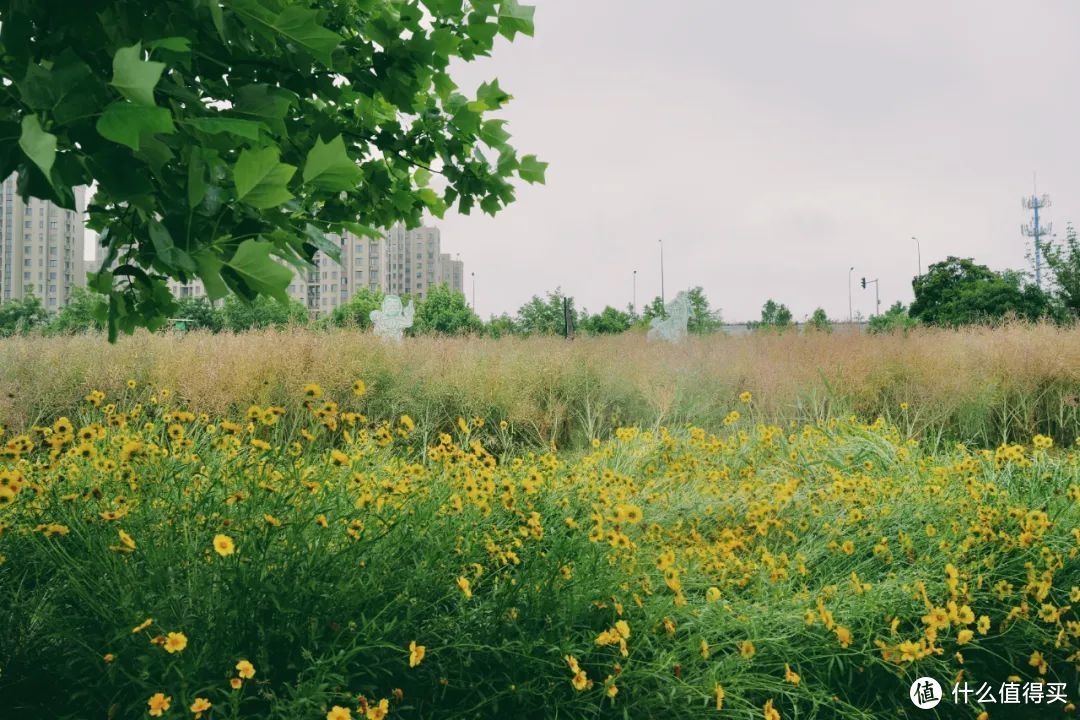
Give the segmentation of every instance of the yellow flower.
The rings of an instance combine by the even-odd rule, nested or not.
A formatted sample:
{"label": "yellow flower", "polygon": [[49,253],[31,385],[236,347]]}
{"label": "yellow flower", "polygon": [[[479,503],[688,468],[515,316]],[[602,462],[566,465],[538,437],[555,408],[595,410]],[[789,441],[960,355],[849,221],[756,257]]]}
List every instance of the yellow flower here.
{"label": "yellow flower", "polygon": [[163,713],[169,709],[171,702],[171,696],[165,696],[163,693],[159,692],[151,696],[147,702],[149,709],[149,715],[159,717],[163,715]]}
{"label": "yellow flower", "polygon": [[219,534],[214,537],[213,546],[218,555],[225,557],[231,555],[235,552],[235,546],[233,540],[228,536],[223,534]]}
{"label": "yellow flower", "polygon": [[236,664],[235,668],[237,671],[240,678],[247,679],[251,679],[255,674],[255,668],[248,660],[242,659]]}
{"label": "yellow flower", "polygon": [[716,710],[718,711],[722,710],[725,693],[721,685],[717,683],[714,688],[715,706]]}
{"label": "yellow flower", "polygon": [[785,681],[797,686],[800,684],[801,679],[799,675],[793,671],[791,669],[789,665],[785,663]]}
{"label": "yellow flower", "polygon": [[183,651],[186,648],[188,641],[185,635],[179,632],[168,632],[163,648],[169,653],[172,654]]}
{"label": "yellow flower", "polygon": [[962,645],[966,644],[972,640],[974,636],[974,631],[968,629],[964,629],[959,632],[957,636],[957,640],[958,644]]}
{"label": "yellow flower", "polygon": [[118,530],[118,535],[123,545],[128,548],[132,550],[136,549],[136,544],[132,537],[122,529]]}
{"label": "yellow flower", "polygon": [[700,643],[699,651],[703,659],[707,659],[709,656],[709,645],[706,640],[702,639]]}
{"label": "yellow flower", "polygon": [[842,648],[846,648],[850,645],[851,637],[850,631],[846,628],[839,625],[835,627],[834,631]]}
{"label": "yellow flower", "polygon": [[706,598],[707,602],[712,603],[716,602],[720,599],[721,595],[719,588],[712,586],[707,589],[706,594]]}
{"label": "yellow flower", "polygon": [[471,588],[469,580],[465,577],[461,576],[456,581],[459,588],[466,598],[466,599],[470,599],[472,596]]}
{"label": "yellow flower", "polygon": [[131,633],[136,634],[148,628],[153,622],[152,618],[148,618],[132,629]]}
{"label": "yellow flower", "polygon": [[237,677],[230,679],[230,685],[234,690],[242,688],[242,680]]}
{"label": "yellow flower", "polygon": [[409,645],[410,654],[409,659],[409,664],[410,668],[418,666],[422,661],[426,652],[425,646],[421,645],[417,645],[415,641],[411,641]]}
{"label": "yellow flower", "polygon": [[750,391],[743,391],[739,396],[739,400],[744,404],[749,404],[752,399],[752,395]]}
{"label": "yellow flower", "polygon": [[977,628],[980,635],[986,635],[990,628],[991,624],[990,617],[983,615],[979,617],[977,624]]}
{"label": "yellow flower", "polygon": [[578,670],[574,675],[571,681],[571,683],[575,690],[580,691],[585,690],[588,684],[587,674],[582,670]]}
{"label": "yellow flower", "polygon": [[389,704],[388,700],[384,698],[379,703],[368,708],[366,715],[368,720],[383,720],[387,715],[389,711]]}
{"label": "yellow flower", "polygon": [[114,661],[116,656],[112,653],[106,653],[103,657],[103,661],[106,663],[110,663]]}
{"label": "yellow flower", "polygon": [[773,700],[771,699],[764,704],[764,720],[781,720],[780,714],[773,706]]}
{"label": "yellow flower", "polygon": [[747,659],[751,658],[755,655],[756,651],[754,644],[749,640],[741,642],[739,648],[741,656]]}
{"label": "yellow flower", "polygon": [[303,391],[304,395],[309,398],[316,399],[321,397],[323,393],[322,389],[318,384],[310,383],[304,386]]}
{"label": "yellow flower", "polygon": [[196,719],[201,718],[202,714],[207,711],[212,707],[212,703],[207,698],[197,697],[190,707],[190,711],[195,714]]}
{"label": "yellow flower", "polygon": [[357,379],[353,384],[352,389],[354,396],[358,397],[362,397],[366,392],[366,385],[362,379]]}
{"label": "yellow flower", "polygon": [[463,417],[459,417],[457,421],[457,425],[462,434],[468,435],[471,432],[466,421]]}
{"label": "yellow flower", "polygon": [[905,411],[909,408],[909,404],[905,401],[900,403],[899,402],[899,406],[900,410]]}
{"label": "yellow flower", "polygon": [[351,709],[344,707],[335,705],[326,715],[326,720],[352,720]]}

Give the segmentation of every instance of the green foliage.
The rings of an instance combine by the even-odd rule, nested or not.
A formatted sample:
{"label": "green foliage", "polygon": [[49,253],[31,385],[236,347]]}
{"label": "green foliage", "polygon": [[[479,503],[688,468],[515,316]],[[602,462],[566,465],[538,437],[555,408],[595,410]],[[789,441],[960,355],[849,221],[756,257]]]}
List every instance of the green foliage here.
{"label": "green foliage", "polygon": [[272,327],[280,328],[292,324],[305,324],[308,319],[308,311],[304,305],[291,299],[284,303],[260,296],[249,303],[234,296],[226,298],[220,311],[222,329],[235,332]]}
{"label": "green foliage", "polygon": [[519,330],[513,317],[505,313],[498,316],[492,316],[484,326],[483,331],[486,335],[497,339],[503,337],[519,334]]}
{"label": "green foliage", "polygon": [[[75,208],[74,186],[96,186],[87,225],[98,233],[106,253],[102,271],[89,276],[89,287],[106,298],[109,339],[138,327],[159,328],[178,311],[165,282],[201,279],[212,302],[232,293],[248,301],[261,297],[282,299],[293,269],[306,270],[318,249],[330,251],[324,234],[347,230],[365,235],[398,222],[415,227],[427,212],[440,217],[449,206],[494,214],[515,199],[512,179],[543,183],[546,165],[531,154],[519,157],[501,120],[490,117],[511,99],[495,80],[467,95],[453,81],[450,68],[491,54],[498,34],[508,39],[533,34],[532,9],[513,0],[444,1],[440,0],[158,0],[87,0],[83,2],[0,2],[0,73],[6,89],[0,99],[0,178],[18,172],[18,194],[46,199],[68,209]],[[432,173],[443,175],[439,191],[427,186]]]}
{"label": "green foliage", "polygon": [[807,324],[807,329],[817,332],[822,332],[831,333],[833,329],[832,324],[823,308],[819,307],[814,310]]}
{"label": "green foliage", "polygon": [[357,290],[350,300],[334,309],[329,317],[329,324],[338,327],[354,327],[365,329],[371,327],[372,323],[370,316],[371,312],[380,308],[384,296],[381,291],[362,288]]}
{"label": "green foliage", "polygon": [[755,330],[767,330],[772,329],[782,331],[790,327],[792,322],[793,315],[786,305],[777,303],[770,298],[762,307],[760,322],[751,322],[747,323],[748,328]]}
{"label": "green foliage", "polygon": [[872,334],[885,334],[899,331],[906,332],[918,325],[918,321],[909,316],[908,310],[903,303],[897,301],[883,314],[876,315],[870,318],[868,325],[868,332]]}
{"label": "green foliage", "polygon": [[58,310],[55,316],[50,320],[47,328],[50,333],[61,334],[77,334],[93,330],[100,331],[104,329],[104,324],[103,320],[105,309],[100,297],[81,287],[75,286],[72,290],[69,302]]}
{"label": "green foliage", "polygon": [[708,300],[701,286],[697,286],[687,292],[690,308],[690,314],[687,326],[689,332],[699,334],[715,332],[721,328],[722,322],[719,311],[712,311]]}
{"label": "green foliage", "polygon": [[1071,223],[1067,225],[1066,236],[1061,245],[1049,244],[1043,247],[1045,260],[1054,281],[1056,297],[1068,314],[1075,318],[1080,316],[1080,244],[1075,227]]}
{"label": "green foliage", "polygon": [[1052,315],[1053,309],[1050,297],[1033,284],[1024,284],[1022,275],[1013,271],[995,272],[969,258],[965,259],[950,256],[944,261],[930,265],[927,273],[913,279],[915,298],[909,310],[910,317],[931,325],[954,326],[1002,320],[1009,316],[1027,320],[1034,320]]}
{"label": "green foliage", "polygon": [[576,327],[579,323],[579,315],[574,304],[574,298],[565,296],[558,287],[554,292],[546,292],[546,300],[534,295],[526,304],[519,308],[515,324],[520,332],[529,335],[566,335],[566,319],[564,309],[564,300],[568,300],[571,320]]}
{"label": "green foliage", "polygon": [[639,324],[648,327],[652,319],[659,317],[666,317],[666,310],[661,296],[657,296],[643,307]]}
{"label": "green foliage", "polygon": [[583,318],[581,326],[583,330],[591,334],[601,335],[608,334],[618,334],[624,332],[630,328],[634,321],[634,317],[630,311],[622,311],[607,305],[600,313]]}
{"label": "green foliage", "polygon": [[191,330],[198,329],[207,330],[215,333],[223,330],[225,321],[222,310],[213,306],[206,297],[189,297],[179,299],[175,319],[183,319],[186,329]]}
{"label": "green foliage", "polygon": [[425,298],[417,306],[412,330],[413,334],[429,334],[458,335],[479,333],[482,328],[482,321],[467,304],[465,297],[462,293],[450,290],[444,283],[431,288]]}
{"label": "green foliage", "polygon": [[43,326],[48,321],[48,314],[41,301],[31,290],[23,298],[0,303],[0,337],[9,337],[20,334],[25,334],[36,328]]}

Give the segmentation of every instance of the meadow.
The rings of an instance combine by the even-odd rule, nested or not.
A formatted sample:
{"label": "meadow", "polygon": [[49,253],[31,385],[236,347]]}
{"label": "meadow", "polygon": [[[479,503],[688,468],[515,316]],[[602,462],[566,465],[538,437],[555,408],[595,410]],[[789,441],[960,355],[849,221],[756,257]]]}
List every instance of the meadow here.
{"label": "meadow", "polygon": [[[0,707],[4,718],[497,718],[697,718],[1068,717],[1078,699],[1080,611],[1080,332],[1038,325],[882,337],[825,335],[692,338],[683,346],[648,346],[641,337],[505,340],[419,339],[388,346],[358,333],[290,331],[228,336],[142,334],[108,347],[98,336],[0,341]],[[920,712],[907,701],[910,683],[923,675],[951,684],[1035,683],[1045,696],[1037,708],[948,702]]]}

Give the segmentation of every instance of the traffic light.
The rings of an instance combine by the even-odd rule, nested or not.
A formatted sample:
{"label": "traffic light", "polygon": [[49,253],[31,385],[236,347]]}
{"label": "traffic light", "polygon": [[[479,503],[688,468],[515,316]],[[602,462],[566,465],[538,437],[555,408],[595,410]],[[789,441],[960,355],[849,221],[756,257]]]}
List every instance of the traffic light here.
{"label": "traffic light", "polygon": [[867,286],[867,282],[865,277],[864,276],[861,280],[861,285],[864,290]]}

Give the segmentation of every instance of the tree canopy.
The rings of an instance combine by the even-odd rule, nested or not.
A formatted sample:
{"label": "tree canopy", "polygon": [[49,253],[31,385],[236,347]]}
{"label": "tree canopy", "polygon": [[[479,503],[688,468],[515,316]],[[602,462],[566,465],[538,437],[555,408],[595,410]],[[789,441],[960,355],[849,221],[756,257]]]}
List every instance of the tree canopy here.
{"label": "tree canopy", "polygon": [[107,298],[97,311],[111,335],[160,326],[177,310],[166,280],[201,280],[213,301],[232,293],[249,302],[263,295],[285,303],[292,267],[306,270],[319,249],[336,258],[340,249],[325,234],[347,232],[371,236],[396,222],[417,226],[426,212],[440,217],[448,207],[494,213],[515,199],[512,178],[542,183],[546,164],[511,147],[504,120],[490,117],[511,99],[496,79],[467,94],[459,90],[450,73],[451,64],[489,55],[498,38],[533,33],[533,8],[509,0],[81,0],[0,0],[0,173],[0,178],[18,172],[18,192],[74,209],[74,187],[97,186],[87,214],[106,254],[102,271],[90,276],[90,287]]}
{"label": "tree canopy", "polygon": [[1052,310],[1050,297],[1033,284],[1024,284],[1021,274],[1008,271],[1000,273],[993,271],[969,258],[950,257],[943,261],[931,265],[926,273],[913,279],[915,299],[909,309],[910,317],[927,324],[953,326],[998,320],[1010,315],[1027,320],[1035,320],[1048,315]]}

